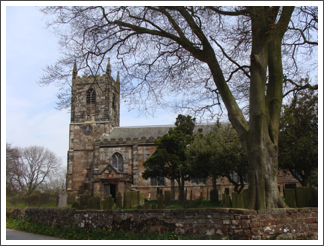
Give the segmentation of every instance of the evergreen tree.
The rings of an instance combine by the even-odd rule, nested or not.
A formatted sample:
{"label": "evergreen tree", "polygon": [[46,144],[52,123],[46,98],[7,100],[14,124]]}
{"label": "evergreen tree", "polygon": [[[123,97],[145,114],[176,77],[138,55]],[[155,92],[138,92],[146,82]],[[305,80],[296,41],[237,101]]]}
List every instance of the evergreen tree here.
{"label": "evergreen tree", "polygon": [[284,171],[289,170],[296,179],[304,186],[311,185],[310,177],[312,176],[313,185],[317,183],[316,179],[316,175],[314,175],[318,167],[318,95],[312,91],[306,91],[302,93],[296,94],[290,104],[284,106],[284,110],[280,122],[279,147],[279,168]]}
{"label": "evergreen tree", "polygon": [[156,152],[148,159],[143,164],[146,170],[143,172],[142,176],[144,179],[153,178],[159,179],[164,177],[171,179],[176,180],[179,186],[179,192],[178,203],[181,204],[184,198],[184,187],[185,181],[190,180],[189,171],[189,166],[186,158],[185,151],[187,147],[194,139],[193,132],[195,125],[195,119],[190,116],[186,116],[179,114],[175,122],[176,128],[170,128],[169,132],[155,142],[157,146]]}
{"label": "evergreen tree", "polygon": [[[200,178],[212,177],[214,182],[213,186],[216,188],[216,179],[220,177],[226,177],[234,186],[234,191],[240,193],[244,187],[244,179],[248,171],[248,160],[235,131],[229,124],[223,125],[217,123],[211,131],[204,136],[200,135],[197,135],[193,143],[187,148],[186,152],[189,163],[190,163],[191,177]],[[233,173],[237,174],[237,179],[233,178]]]}

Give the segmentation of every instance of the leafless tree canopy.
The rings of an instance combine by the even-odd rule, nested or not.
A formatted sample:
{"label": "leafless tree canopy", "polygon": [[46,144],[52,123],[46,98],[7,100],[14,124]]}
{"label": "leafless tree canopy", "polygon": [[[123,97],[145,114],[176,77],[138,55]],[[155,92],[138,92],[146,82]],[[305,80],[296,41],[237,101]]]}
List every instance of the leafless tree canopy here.
{"label": "leafless tree canopy", "polygon": [[32,146],[24,148],[20,148],[14,147],[7,143],[6,148],[6,170],[7,190],[10,190],[11,192],[25,194],[31,194],[41,186],[46,186],[50,187],[54,185],[53,183],[58,175],[62,169],[61,162],[60,158],[56,156],[53,152],[43,147],[39,146]]}
{"label": "leafless tree canopy", "polygon": [[[170,107],[198,117],[214,117],[218,112],[218,106],[223,105],[227,112],[229,120],[236,131],[249,160],[249,176],[250,208],[263,209],[286,206],[277,189],[278,153],[279,122],[283,97],[292,92],[306,88],[317,89],[317,39],[318,19],[317,7],[269,6],[223,7],[185,7],[179,6],[157,7],[110,7],[95,6],[91,7],[47,7],[40,9],[46,14],[56,16],[49,25],[61,38],[60,44],[64,56],[55,64],[46,68],[44,77],[38,82],[45,84],[56,82],[61,83],[61,88],[67,90],[59,94],[60,101],[59,108],[69,106],[69,88],[65,87],[71,79],[73,63],[76,59],[78,69],[87,74],[103,73],[108,56],[114,53],[116,63],[121,71],[121,83],[122,97],[127,101],[130,108],[137,108],[143,112],[153,112],[158,107]],[[246,115],[242,107],[248,108]]]}
{"label": "leafless tree canopy", "polygon": [[[248,107],[250,72],[250,59],[252,43],[251,17],[255,12],[254,8],[241,7],[111,7],[94,6],[90,7],[50,7],[40,8],[43,13],[56,16],[47,24],[60,38],[60,48],[63,57],[56,63],[45,68],[45,75],[40,79],[39,84],[59,83],[60,88],[58,108],[66,108],[70,106],[70,84],[73,64],[76,60],[79,74],[104,74],[107,61],[109,56],[113,57],[112,64],[122,72],[122,97],[131,109],[137,108],[144,113],[153,113],[159,107],[170,107],[178,111],[204,116],[212,117],[221,112],[216,108],[222,104],[222,100],[212,74],[208,60],[216,58],[228,85],[241,107]],[[317,7],[301,7],[295,9],[288,28],[283,40],[285,87],[286,92],[307,87],[316,87],[316,78],[312,72],[317,66]],[[305,78],[309,77],[313,78],[305,83]]]}
{"label": "leafless tree canopy", "polygon": [[6,144],[6,186],[7,194],[13,195],[14,193],[18,193],[19,189],[18,187],[18,183],[14,180],[15,173],[20,175],[19,166],[20,166],[19,162],[20,154],[18,148],[14,148],[11,144],[7,143]]}

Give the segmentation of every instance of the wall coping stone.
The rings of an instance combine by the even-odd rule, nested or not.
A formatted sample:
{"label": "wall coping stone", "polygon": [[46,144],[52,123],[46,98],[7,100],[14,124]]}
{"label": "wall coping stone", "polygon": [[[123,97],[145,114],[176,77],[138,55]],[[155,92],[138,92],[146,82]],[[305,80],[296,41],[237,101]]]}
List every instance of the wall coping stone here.
{"label": "wall coping stone", "polygon": [[[14,209],[7,209],[7,215],[20,220],[30,218],[32,222],[38,222],[53,226],[57,225],[66,227],[73,226],[78,226],[89,229],[103,227],[116,230],[129,230],[135,232],[143,229],[148,230],[152,230],[158,233],[171,228],[179,235],[189,233],[193,235],[208,236],[216,236],[218,235],[234,237],[236,239],[264,239],[277,237],[278,239],[289,238],[302,238],[303,235],[317,239],[318,237],[318,208],[280,208],[263,210],[235,209],[226,208],[190,209],[158,209],[140,210],[136,209],[118,210],[78,210],[71,208],[52,208],[32,207],[23,209],[18,208]],[[279,220],[278,216],[283,216]]]}

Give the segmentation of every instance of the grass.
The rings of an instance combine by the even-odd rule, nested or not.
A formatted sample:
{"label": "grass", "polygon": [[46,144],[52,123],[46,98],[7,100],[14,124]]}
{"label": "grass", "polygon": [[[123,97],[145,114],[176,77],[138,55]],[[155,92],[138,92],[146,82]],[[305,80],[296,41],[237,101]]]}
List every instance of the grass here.
{"label": "grass", "polygon": [[197,236],[185,235],[178,235],[173,231],[164,231],[163,233],[159,234],[151,232],[142,232],[136,233],[120,231],[114,231],[104,228],[100,228],[92,230],[86,229],[82,229],[77,227],[69,228],[47,226],[39,223],[31,223],[27,221],[23,221],[11,219],[7,218],[6,225],[7,228],[19,230],[53,237],[57,237],[62,239],[73,240],[226,240],[230,239],[225,237],[223,238],[216,237],[206,238],[202,238]]}
{"label": "grass", "polygon": [[[171,205],[164,208],[169,209],[178,209],[197,208],[222,208],[223,206],[219,204],[221,204],[221,200],[218,202],[210,202],[210,200],[202,200],[198,199],[194,200],[188,200],[184,201],[182,205],[177,204],[178,200],[172,200],[171,198]],[[152,200],[148,202],[150,205],[154,203],[157,204],[157,200]]]}

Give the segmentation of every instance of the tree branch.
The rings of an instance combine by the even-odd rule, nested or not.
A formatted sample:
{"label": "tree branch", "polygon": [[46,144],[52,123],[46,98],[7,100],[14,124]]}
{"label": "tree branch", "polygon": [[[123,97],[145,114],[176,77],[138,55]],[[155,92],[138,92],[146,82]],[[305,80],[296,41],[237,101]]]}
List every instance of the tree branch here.
{"label": "tree branch", "polygon": [[233,12],[234,11],[223,11],[219,9],[221,7],[217,7],[209,6],[207,8],[217,13],[222,15],[235,16],[244,15],[248,15],[249,13],[248,9],[237,10]]}
{"label": "tree branch", "polygon": [[[226,58],[238,67],[239,70],[243,71],[244,74],[249,78],[250,78],[250,75],[246,72],[244,68],[247,67],[249,68],[249,66],[242,66],[240,65],[228,56],[221,45],[212,37],[210,37],[212,41],[214,41],[217,46],[219,47]],[[228,82],[232,76],[232,73],[230,77],[226,82]]]}

